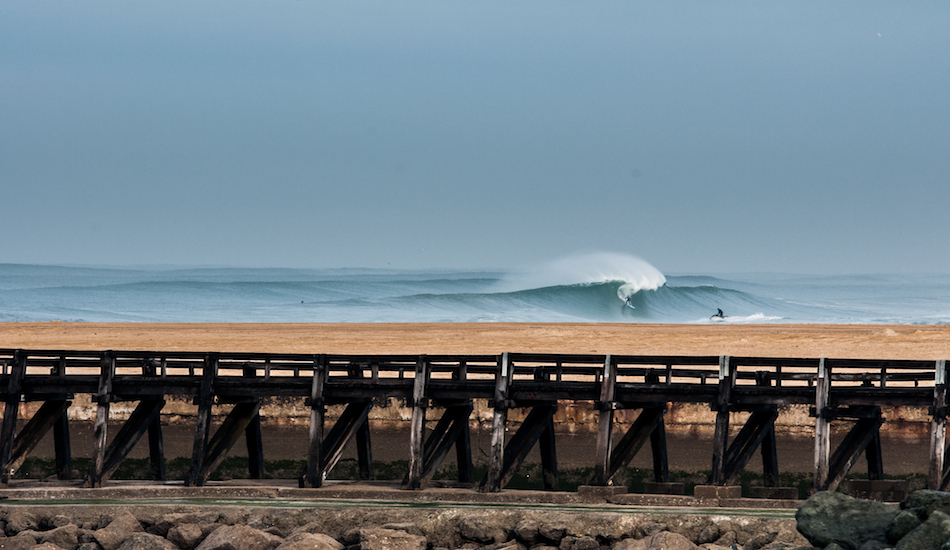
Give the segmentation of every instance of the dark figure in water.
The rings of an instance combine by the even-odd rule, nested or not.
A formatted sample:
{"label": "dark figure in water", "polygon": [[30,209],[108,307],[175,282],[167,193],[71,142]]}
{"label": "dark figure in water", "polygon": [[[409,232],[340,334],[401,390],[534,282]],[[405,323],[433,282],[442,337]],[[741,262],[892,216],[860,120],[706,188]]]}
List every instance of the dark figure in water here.
{"label": "dark figure in water", "polygon": [[713,317],[724,318],[724,314],[722,310],[717,308],[717,314]]}

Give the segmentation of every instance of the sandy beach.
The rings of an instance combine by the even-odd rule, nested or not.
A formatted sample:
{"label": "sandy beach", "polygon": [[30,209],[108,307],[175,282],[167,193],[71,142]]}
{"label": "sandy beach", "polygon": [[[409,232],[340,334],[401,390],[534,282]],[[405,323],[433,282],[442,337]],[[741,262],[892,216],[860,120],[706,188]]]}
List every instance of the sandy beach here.
{"label": "sandy beach", "polygon": [[497,323],[318,324],[274,324],[252,323],[214,324],[156,323],[0,323],[0,348],[103,350],[170,350],[240,352],[424,354],[496,354],[504,352],[719,355],[790,357],[820,357],[930,360],[950,357],[950,326],[864,325],[729,325]]}

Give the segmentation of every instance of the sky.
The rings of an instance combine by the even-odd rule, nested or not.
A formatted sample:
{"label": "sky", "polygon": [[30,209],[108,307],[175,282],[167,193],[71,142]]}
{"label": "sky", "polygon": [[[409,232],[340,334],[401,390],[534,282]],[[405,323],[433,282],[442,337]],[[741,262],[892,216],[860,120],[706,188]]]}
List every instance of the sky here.
{"label": "sky", "polygon": [[666,273],[765,272],[817,273],[950,273],[950,4],[942,1],[729,2],[366,0],[328,1],[278,0],[145,2],[16,0],[0,3],[0,262],[41,264],[500,269],[596,250],[636,255]]}

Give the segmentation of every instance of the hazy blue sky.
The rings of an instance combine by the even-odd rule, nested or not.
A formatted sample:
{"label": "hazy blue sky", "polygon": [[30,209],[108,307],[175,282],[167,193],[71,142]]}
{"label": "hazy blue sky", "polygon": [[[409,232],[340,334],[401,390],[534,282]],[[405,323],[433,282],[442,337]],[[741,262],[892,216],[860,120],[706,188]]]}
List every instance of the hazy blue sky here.
{"label": "hazy blue sky", "polygon": [[0,2],[0,263],[177,264],[299,267],[504,268],[594,249],[636,254],[665,272],[789,271],[815,273],[950,272],[950,2],[704,2],[427,1],[37,1]]}

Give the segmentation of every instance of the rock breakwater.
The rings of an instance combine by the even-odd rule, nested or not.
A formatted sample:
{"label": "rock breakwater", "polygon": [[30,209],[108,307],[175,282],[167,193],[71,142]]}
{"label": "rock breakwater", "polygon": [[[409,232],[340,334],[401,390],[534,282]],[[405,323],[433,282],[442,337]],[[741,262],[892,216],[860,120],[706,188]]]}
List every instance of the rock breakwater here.
{"label": "rock breakwater", "polygon": [[814,494],[800,506],[796,515],[798,529],[813,546],[829,550],[880,550],[884,549],[907,550],[950,550],[950,493],[930,490],[917,490],[898,505],[853,498],[836,492],[822,492]]}
{"label": "rock breakwater", "polygon": [[351,502],[324,508],[287,508],[254,506],[138,505],[88,505],[0,506],[1,549],[80,550],[141,550],[145,549],[214,550],[601,550],[734,550],[787,550],[807,546],[807,541],[795,530],[795,519],[722,514],[716,515],[609,512],[582,510],[465,507],[421,508],[355,505]]}

